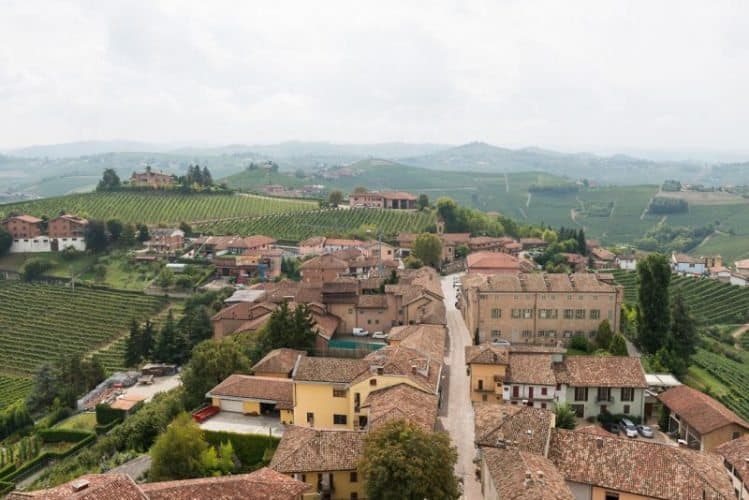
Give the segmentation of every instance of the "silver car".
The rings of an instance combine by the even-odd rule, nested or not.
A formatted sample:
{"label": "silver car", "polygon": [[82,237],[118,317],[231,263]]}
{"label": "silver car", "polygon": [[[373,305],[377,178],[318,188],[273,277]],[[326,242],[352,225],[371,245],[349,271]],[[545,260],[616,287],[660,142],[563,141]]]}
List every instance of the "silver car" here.
{"label": "silver car", "polygon": [[647,438],[652,438],[654,437],[653,430],[649,426],[643,425],[638,425],[636,428],[640,435]]}
{"label": "silver car", "polygon": [[620,427],[622,432],[629,438],[634,438],[638,437],[638,432],[637,428],[632,421],[624,417],[620,422]]}

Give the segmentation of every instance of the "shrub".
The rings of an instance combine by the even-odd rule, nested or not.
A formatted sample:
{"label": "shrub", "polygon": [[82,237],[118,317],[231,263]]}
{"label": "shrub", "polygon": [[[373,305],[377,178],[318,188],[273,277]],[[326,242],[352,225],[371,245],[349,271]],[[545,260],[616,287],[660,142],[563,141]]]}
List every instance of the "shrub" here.
{"label": "shrub", "polygon": [[118,422],[122,422],[126,416],[126,412],[124,410],[111,408],[111,406],[107,404],[98,404],[96,407],[96,421],[98,425],[105,425],[110,423],[114,421]]}
{"label": "shrub", "polygon": [[212,446],[216,448],[220,447],[223,443],[230,442],[234,448],[234,452],[242,464],[242,468],[246,470],[253,468],[259,464],[267,465],[266,458],[269,462],[268,454],[272,458],[272,453],[267,450],[275,450],[279,442],[279,438],[259,435],[239,434],[227,432],[204,431],[204,436],[207,442]]}
{"label": "shrub", "polygon": [[594,349],[591,343],[584,335],[576,335],[571,338],[569,346],[570,348],[587,353],[589,353]]}

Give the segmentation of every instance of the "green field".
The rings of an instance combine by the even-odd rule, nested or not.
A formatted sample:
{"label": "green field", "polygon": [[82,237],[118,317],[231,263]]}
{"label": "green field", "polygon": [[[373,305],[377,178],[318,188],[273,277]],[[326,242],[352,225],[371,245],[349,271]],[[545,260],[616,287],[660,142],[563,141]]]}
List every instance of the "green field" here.
{"label": "green field", "polygon": [[373,239],[381,230],[387,239],[392,239],[400,232],[420,232],[436,222],[434,215],[429,213],[374,209],[332,209],[330,210],[319,210],[282,215],[273,215],[195,225],[198,230],[213,234],[266,234],[287,242],[296,242],[315,235],[336,236],[343,236],[351,231],[358,230],[365,226],[371,228]]}
{"label": "green field", "polygon": [[153,224],[174,224],[183,221],[191,222],[221,219],[235,217],[245,217],[279,213],[286,213],[317,208],[317,202],[273,198],[248,195],[188,195],[158,192],[118,192],[114,193],[95,193],[79,194],[10,204],[0,205],[0,217],[12,212],[27,213],[32,215],[53,217],[62,211],[92,218],[106,220],[116,218],[126,222]]}
{"label": "green field", "polygon": [[[0,406],[22,396],[30,387],[30,379],[41,364],[53,362],[61,356],[87,353],[106,345],[124,334],[132,318],[144,319],[157,313],[165,304],[164,299],[131,293],[90,289],[79,287],[74,291],[65,286],[0,281]],[[106,369],[118,368],[105,364]],[[17,377],[22,377],[26,382],[18,381]]]}
{"label": "green field", "polygon": [[[741,323],[746,321],[749,308],[749,288],[744,288],[706,278],[697,278],[672,275],[670,289],[672,296],[677,290],[681,292],[695,319],[702,324],[711,325]],[[637,299],[637,282],[636,272],[616,270],[614,274],[617,282],[624,286],[625,302],[635,303]]]}
{"label": "green field", "polygon": [[749,258],[749,235],[730,235],[721,233],[717,233],[710,236],[704,243],[699,245],[690,253],[695,256],[704,255],[721,255],[725,266],[732,262],[738,260]]}
{"label": "green field", "polygon": [[715,394],[716,398],[724,404],[745,418],[749,419],[749,399],[747,395],[749,391],[749,355],[746,356],[742,363],[703,349],[698,349],[697,353],[692,358],[692,362],[720,382],[727,392]]}

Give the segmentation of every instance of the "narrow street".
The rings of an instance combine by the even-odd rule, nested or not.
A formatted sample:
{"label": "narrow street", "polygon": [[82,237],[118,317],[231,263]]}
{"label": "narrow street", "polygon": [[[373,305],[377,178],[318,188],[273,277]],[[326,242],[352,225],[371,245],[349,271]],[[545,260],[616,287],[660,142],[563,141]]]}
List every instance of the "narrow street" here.
{"label": "narrow street", "polygon": [[466,371],[465,362],[465,346],[472,343],[470,336],[460,312],[455,308],[456,292],[453,286],[453,278],[460,274],[453,274],[442,278],[442,286],[447,314],[447,323],[450,340],[450,351],[445,361],[449,368],[449,383],[447,403],[447,416],[442,418],[442,424],[449,433],[458,451],[458,461],[456,465],[456,474],[463,479],[464,487],[464,498],[472,500],[482,498],[480,485],[475,477],[475,467],[473,460],[476,454],[474,443],[474,414],[469,391],[469,378]]}

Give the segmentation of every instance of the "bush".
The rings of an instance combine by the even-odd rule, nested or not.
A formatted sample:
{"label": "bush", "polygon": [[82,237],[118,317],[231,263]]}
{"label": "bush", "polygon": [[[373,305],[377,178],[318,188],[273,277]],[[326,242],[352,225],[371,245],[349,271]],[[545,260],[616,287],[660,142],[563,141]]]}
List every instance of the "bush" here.
{"label": "bush", "polygon": [[576,335],[571,338],[569,345],[570,348],[587,353],[592,352],[593,346],[589,340],[585,336],[581,335]]}
{"label": "bush", "polygon": [[248,470],[260,464],[267,465],[266,461],[269,449],[273,450],[277,447],[280,439],[273,437],[258,435],[239,434],[227,432],[204,431],[204,436],[207,442],[212,446],[216,448],[220,447],[222,443],[230,442],[234,448],[234,452],[242,464],[243,469]]}
{"label": "bush", "polygon": [[124,410],[111,408],[111,406],[107,404],[98,404],[96,407],[96,421],[98,425],[105,425],[109,424],[114,421],[118,422],[122,422],[126,416],[126,412]]}

